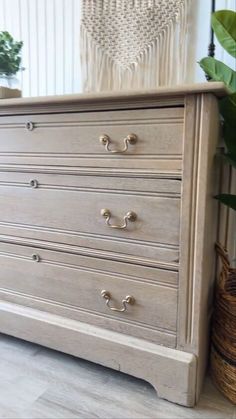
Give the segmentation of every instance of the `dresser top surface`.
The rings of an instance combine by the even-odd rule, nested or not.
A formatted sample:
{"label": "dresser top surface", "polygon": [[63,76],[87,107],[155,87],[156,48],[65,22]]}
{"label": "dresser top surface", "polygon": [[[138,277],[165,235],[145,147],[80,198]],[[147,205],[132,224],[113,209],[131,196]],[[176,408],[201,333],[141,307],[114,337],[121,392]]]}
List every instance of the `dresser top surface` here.
{"label": "dresser top surface", "polygon": [[149,106],[153,107],[158,106],[166,106],[183,105],[185,96],[194,94],[211,93],[218,97],[223,97],[229,93],[224,83],[220,82],[205,82],[207,83],[189,84],[170,87],[162,87],[152,90],[139,90],[112,92],[73,94],[67,95],[45,96],[4,99],[0,99],[0,115],[29,113],[32,114],[38,113],[76,111],[88,111],[132,108],[136,107]]}

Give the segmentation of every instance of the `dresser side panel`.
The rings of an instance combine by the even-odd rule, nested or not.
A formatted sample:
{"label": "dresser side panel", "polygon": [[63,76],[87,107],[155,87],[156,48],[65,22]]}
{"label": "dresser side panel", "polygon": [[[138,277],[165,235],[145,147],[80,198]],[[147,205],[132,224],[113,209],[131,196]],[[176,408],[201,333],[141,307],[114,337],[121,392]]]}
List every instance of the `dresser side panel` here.
{"label": "dresser side panel", "polygon": [[219,137],[219,116],[217,99],[212,94],[203,94],[186,98],[186,116],[184,162],[181,236],[180,249],[180,280],[178,326],[178,348],[195,354],[198,358],[197,397],[198,397],[208,360],[209,346],[209,319],[211,311],[211,301],[212,289],[215,277],[215,254],[214,245],[217,237],[218,203],[213,198],[217,190],[219,182],[219,172],[216,154]]}

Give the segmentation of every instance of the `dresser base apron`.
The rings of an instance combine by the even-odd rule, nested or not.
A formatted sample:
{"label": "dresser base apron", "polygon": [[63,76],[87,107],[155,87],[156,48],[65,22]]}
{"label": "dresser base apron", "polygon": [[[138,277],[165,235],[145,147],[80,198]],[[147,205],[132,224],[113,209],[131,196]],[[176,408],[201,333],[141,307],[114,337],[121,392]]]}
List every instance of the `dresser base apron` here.
{"label": "dresser base apron", "polygon": [[168,348],[136,338],[107,330],[80,322],[37,310],[6,302],[0,302],[0,332],[8,334],[76,356],[86,359],[145,380],[152,384],[160,397],[179,404],[191,407],[195,402],[196,357],[192,354]]}

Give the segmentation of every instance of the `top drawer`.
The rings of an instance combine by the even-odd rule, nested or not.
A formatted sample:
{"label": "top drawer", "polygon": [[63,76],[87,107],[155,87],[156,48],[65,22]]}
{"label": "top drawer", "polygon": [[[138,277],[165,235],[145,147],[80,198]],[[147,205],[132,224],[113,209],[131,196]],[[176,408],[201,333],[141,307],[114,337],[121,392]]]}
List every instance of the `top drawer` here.
{"label": "top drawer", "polygon": [[59,166],[70,165],[68,166],[90,167],[146,169],[154,167],[161,170],[180,170],[181,166],[183,127],[183,108],[178,107],[174,108],[150,109],[139,110],[80,113],[0,117],[0,164],[29,164]]}

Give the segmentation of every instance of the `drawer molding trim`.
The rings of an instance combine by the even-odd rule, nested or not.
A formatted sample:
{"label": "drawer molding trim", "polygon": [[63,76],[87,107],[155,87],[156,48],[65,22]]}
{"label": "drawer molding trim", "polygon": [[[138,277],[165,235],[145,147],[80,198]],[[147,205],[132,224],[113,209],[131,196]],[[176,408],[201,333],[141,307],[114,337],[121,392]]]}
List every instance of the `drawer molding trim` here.
{"label": "drawer molding trim", "polygon": [[[37,249],[38,253],[34,253],[31,255],[25,256],[13,253],[4,252],[0,251],[0,256],[2,256],[22,260],[32,261],[40,263],[44,263],[48,265],[53,265],[58,267],[62,267],[66,268],[73,269],[83,272],[90,272],[97,273],[101,274],[105,276],[110,276],[111,272],[99,269],[96,269],[63,262],[58,262],[44,258],[40,257],[40,250]],[[126,274],[122,274],[115,272],[111,275],[116,278],[120,278],[124,280],[131,280],[137,282],[145,283],[164,288],[178,290],[178,284],[169,282],[159,281],[157,278],[155,281],[141,277]]]}
{"label": "drawer molding trim", "polygon": [[[70,230],[59,229],[52,227],[46,227],[38,226],[27,224],[16,223],[6,222],[0,222],[0,226],[12,227],[16,227],[18,229],[26,229],[32,231],[36,231],[52,233],[62,233],[68,235],[73,235],[73,236],[89,238],[93,239],[110,240],[114,242],[123,242],[138,245],[143,245],[152,247],[157,248],[161,247],[162,248],[166,248],[177,249],[179,248],[178,244],[164,243],[157,242],[151,241],[148,242],[144,240],[135,239],[123,237],[119,237],[105,234],[83,232]],[[114,253],[112,252],[106,252],[109,253]]]}
{"label": "drawer molding trim", "polygon": [[172,348],[176,348],[176,331],[168,330],[164,328],[153,328],[153,326],[126,322],[120,318],[99,313],[93,313],[77,309],[76,307],[53,301],[40,298],[35,299],[35,297],[9,290],[0,289],[0,300],[10,303],[35,309],[60,316],[87,323],[95,326],[102,327],[104,326],[104,319],[106,324],[106,328],[112,330],[117,331],[117,327],[120,332],[129,335],[132,327],[132,335],[139,338],[146,339],[156,344],[160,344]]}
{"label": "drawer molding trim", "polygon": [[121,169],[117,168],[116,170],[105,167],[100,169],[101,168],[91,168],[71,166],[65,167],[58,165],[47,165],[31,164],[30,166],[26,164],[22,164],[12,163],[8,164],[0,163],[0,171],[5,172],[23,172],[25,173],[30,172],[46,174],[59,174],[76,175],[97,176],[120,177],[148,179],[152,178],[171,179],[182,180],[182,169],[174,170],[169,169],[167,170],[159,170],[144,168],[146,169],[135,169],[137,168],[129,169]]}
{"label": "drawer molding trim", "polygon": [[58,185],[42,183],[35,179],[29,179],[29,183],[23,182],[16,182],[10,181],[8,182],[4,181],[0,181],[0,187],[8,187],[31,188],[36,189],[38,188],[48,190],[67,191],[82,192],[87,193],[85,192],[90,192],[98,194],[106,193],[119,195],[136,196],[158,197],[162,198],[171,199],[180,199],[181,195],[180,193],[172,192],[165,192],[139,191],[123,190],[107,188],[78,187],[75,186],[63,185],[58,186]]}
{"label": "drawer molding trim", "polygon": [[[68,244],[62,244],[54,242],[44,241],[36,239],[19,237],[19,236],[1,234],[0,237],[1,242],[5,243],[18,244],[25,246],[34,246],[48,250],[52,250],[85,256],[98,258],[112,260],[119,262],[129,263],[139,265],[153,267],[165,270],[169,270],[174,272],[178,272],[179,268],[178,259],[177,261],[169,262],[154,260],[150,258],[139,257],[130,255],[123,254],[119,254],[115,252],[109,252],[101,250],[89,249],[86,247]],[[178,251],[178,246],[167,245],[163,245],[158,244],[155,248],[161,249],[165,249],[174,250]],[[0,226],[5,226],[5,225],[0,222]],[[15,227],[19,228],[19,226],[13,226],[11,227],[15,228]],[[149,245],[144,243],[145,246]]]}
{"label": "drawer molding trim", "polygon": [[146,323],[140,321],[123,318],[119,318],[112,314],[108,313],[100,313],[100,311],[87,309],[83,307],[79,307],[68,303],[64,303],[61,301],[54,301],[49,298],[35,297],[34,295],[16,291],[6,288],[0,288],[0,295],[6,294],[7,299],[11,296],[21,297],[29,299],[38,305],[37,303],[41,302],[52,305],[56,307],[61,307],[72,310],[75,312],[87,314],[99,317],[105,319],[113,320],[114,322],[121,321],[127,325],[137,326],[152,331],[156,331],[176,337],[176,330],[168,328],[157,326],[156,327]]}
{"label": "drawer molding trim", "polygon": [[69,319],[32,309],[4,302],[0,302],[1,313],[0,328],[1,333],[9,333],[10,329],[12,335],[76,356],[86,359],[145,380],[151,383],[157,392],[158,396],[173,402],[191,407],[195,402],[196,357],[192,354],[157,345],[143,340],[107,330]]}

